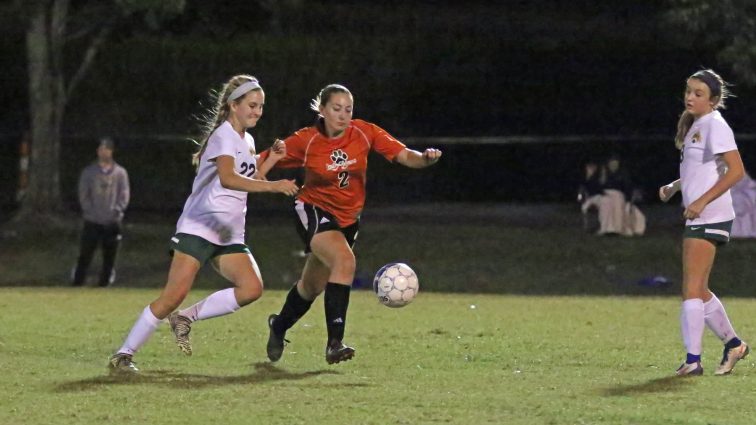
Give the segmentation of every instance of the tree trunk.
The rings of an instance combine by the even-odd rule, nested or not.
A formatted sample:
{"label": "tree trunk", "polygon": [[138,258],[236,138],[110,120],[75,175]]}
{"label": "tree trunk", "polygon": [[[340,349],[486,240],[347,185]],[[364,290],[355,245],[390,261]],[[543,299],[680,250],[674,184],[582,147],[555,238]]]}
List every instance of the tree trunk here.
{"label": "tree trunk", "polygon": [[[23,223],[32,228],[38,225],[45,227],[65,224],[62,215],[65,211],[60,188],[60,132],[68,98],[85,76],[100,48],[107,38],[118,16],[126,16],[137,11],[157,9],[172,13],[181,13],[185,1],[163,2],[127,2],[117,11],[113,11],[102,2],[92,1],[89,6],[103,7],[110,15],[93,26],[79,25],[78,32],[81,36],[92,35],[77,68],[67,83],[64,73],[63,58],[71,0],[24,0],[24,5],[28,13],[28,24],[26,38],[29,84],[30,130],[31,138],[28,186],[20,207],[12,223]],[[78,2],[80,7],[86,2]]]}
{"label": "tree trunk", "polygon": [[58,1],[49,2],[39,1],[33,4],[26,37],[29,83],[31,143],[29,174],[29,184],[16,220],[27,220],[33,217],[55,216],[63,211],[60,183],[60,128],[66,102],[66,95],[60,61],[63,34],[60,13],[66,14],[67,1],[62,2],[64,7],[59,7]]}

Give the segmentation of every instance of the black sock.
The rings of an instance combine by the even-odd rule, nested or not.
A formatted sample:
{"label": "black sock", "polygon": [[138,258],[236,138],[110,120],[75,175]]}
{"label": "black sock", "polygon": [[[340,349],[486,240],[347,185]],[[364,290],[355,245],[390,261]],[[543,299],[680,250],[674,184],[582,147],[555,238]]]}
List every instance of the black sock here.
{"label": "black sock", "polygon": [[313,301],[302,298],[297,289],[296,283],[289,292],[284,305],[281,310],[278,316],[274,321],[272,326],[274,331],[278,334],[283,334],[297,322],[310,308],[313,302]]}
{"label": "black sock", "polygon": [[342,341],[344,334],[346,317],[349,301],[351,287],[349,285],[339,284],[329,282],[326,287],[324,299],[325,313],[327,326],[328,340],[329,344],[333,341]]}
{"label": "black sock", "polygon": [[738,347],[742,344],[742,342],[738,337],[734,337],[731,339],[726,343],[725,344],[726,349],[730,349]]}

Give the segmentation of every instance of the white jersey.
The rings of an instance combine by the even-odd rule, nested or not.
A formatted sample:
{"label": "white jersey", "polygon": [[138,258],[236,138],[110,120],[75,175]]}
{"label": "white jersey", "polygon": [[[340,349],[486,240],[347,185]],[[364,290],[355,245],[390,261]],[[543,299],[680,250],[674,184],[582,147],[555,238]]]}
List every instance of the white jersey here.
{"label": "white jersey", "polygon": [[253,137],[245,132],[244,139],[235,131],[229,122],[225,121],[210,135],[200,159],[198,171],[193,183],[192,192],[188,198],[178,221],[176,233],[184,233],[198,236],[218,245],[245,244],[245,221],[247,206],[247,192],[227,189],[221,185],[215,160],[220,156],[230,156],[234,158],[234,168],[241,175],[251,177],[256,170],[255,146]]}
{"label": "white jersey", "polygon": [[[681,189],[685,208],[698,199],[714,185],[726,171],[726,165],[721,157],[722,153],[737,150],[737,146],[731,129],[717,110],[696,119],[685,136],[680,167]],[[735,218],[730,191],[728,190],[706,206],[698,218],[687,221],[687,225],[706,224],[729,221]]]}

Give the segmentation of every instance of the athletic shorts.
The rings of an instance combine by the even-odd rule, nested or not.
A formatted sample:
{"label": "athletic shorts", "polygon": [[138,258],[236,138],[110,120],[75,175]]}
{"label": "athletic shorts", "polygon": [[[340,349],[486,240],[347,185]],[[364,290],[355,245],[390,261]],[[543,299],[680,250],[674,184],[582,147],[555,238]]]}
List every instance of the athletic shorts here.
{"label": "athletic shorts", "polygon": [[353,248],[358,234],[359,224],[359,220],[352,224],[341,228],[332,214],[316,206],[297,200],[295,202],[296,224],[297,230],[301,238],[305,245],[305,253],[311,252],[310,243],[315,234],[326,231],[335,230],[339,231],[343,233],[350,248]]}
{"label": "athletic shorts", "polygon": [[174,250],[179,251],[195,258],[203,265],[209,260],[215,257],[226,254],[239,253],[252,254],[247,245],[243,244],[221,245],[214,244],[201,237],[184,233],[178,233],[171,238],[170,247],[170,254],[172,257]]}
{"label": "athletic shorts", "polygon": [[684,238],[694,238],[705,239],[713,242],[717,245],[723,245],[729,242],[733,220],[724,222],[705,224],[686,226],[683,235]]}

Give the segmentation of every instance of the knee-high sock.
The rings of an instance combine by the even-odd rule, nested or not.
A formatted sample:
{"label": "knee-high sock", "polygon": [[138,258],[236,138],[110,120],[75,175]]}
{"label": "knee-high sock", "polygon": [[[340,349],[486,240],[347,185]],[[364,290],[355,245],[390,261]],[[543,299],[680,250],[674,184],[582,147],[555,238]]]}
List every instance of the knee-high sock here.
{"label": "knee-high sock", "polygon": [[737,336],[733,328],[722,303],[720,301],[714,294],[709,301],[704,303],[705,323],[722,342],[726,343]]}
{"label": "knee-high sock", "polygon": [[681,323],[681,331],[684,343],[688,354],[697,355],[701,355],[702,349],[702,340],[705,327],[704,310],[703,299],[696,298],[683,301],[681,311],[680,321]]}
{"label": "knee-high sock", "polygon": [[133,326],[122,346],[117,352],[131,355],[135,354],[149,339],[162,321],[156,317],[155,317],[148,305],[143,311]]}
{"label": "knee-high sock", "polygon": [[328,339],[329,343],[332,341],[341,341],[344,335],[347,311],[349,302],[351,286],[347,285],[339,284],[329,282],[326,287],[324,299],[325,312],[327,327]]}
{"label": "knee-high sock", "polygon": [[310,308],[314,300],[306,300],[299,292],[297,285],[296,283],[288,293],[286,300],[278,316],[274,321],[272,325],[275,332],[279,334],[283,334],[297,322]]}
{"label": "knee-high sock", "polygon": [[188,318],[192,321],[203,320],[215,317],[226,315],[234,312],[240,308],[235,296],[234,288],[228,288],[213,293],[204,299],[186,309],[179,311],[179,314]]}

